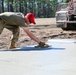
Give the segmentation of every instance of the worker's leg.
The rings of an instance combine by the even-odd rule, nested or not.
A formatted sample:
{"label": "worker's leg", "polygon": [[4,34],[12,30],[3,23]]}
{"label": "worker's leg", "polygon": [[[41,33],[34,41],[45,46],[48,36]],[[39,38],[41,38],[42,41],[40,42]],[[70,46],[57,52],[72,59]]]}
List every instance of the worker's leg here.
{"label": "worker's leg", "polygon": [[19,26],[11,25],[10,25],[5,28],[10,29],[8,30],[12,31],[13,36],[12,36],[11,40],[10,49],[13,48],[15,48],[15,43],[18,41],[20,29],[19,30]]}
{"label": "worker's leg", "polygon": [[0,34],[1,34],[5,26],[1,20],[0,21]]}

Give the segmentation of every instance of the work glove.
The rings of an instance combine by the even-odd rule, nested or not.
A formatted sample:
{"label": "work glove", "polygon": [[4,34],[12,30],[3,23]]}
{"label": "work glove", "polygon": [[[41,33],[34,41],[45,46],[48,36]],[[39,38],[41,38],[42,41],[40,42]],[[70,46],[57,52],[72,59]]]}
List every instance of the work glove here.
{"label": "work glove", "polygon": [[35,48],[42,48],[51,47],[47,44],[45,44],[45,42],[40,42],[39,45],[35,46]]}

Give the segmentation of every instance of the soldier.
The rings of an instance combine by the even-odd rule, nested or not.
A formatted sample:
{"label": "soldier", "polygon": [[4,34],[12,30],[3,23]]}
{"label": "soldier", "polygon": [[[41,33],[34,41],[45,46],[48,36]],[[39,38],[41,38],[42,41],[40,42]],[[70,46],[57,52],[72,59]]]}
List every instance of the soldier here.
{"label": "soldier", "polygon": [[48,47],[47,43],[46,45],[45,42],[40,41],[36,36],[31,33],[27,27],[28,25],[32,23],[35,24],[36,24],[34,19],[35,17],[33,13],[28,13],[24,16],[25,15],[21,13],[11,12],[3,12],[5,13],[1,13],[0,16],[0,35],[5,27],[6,28],[10,30],[11,31],[12,31],[13,36],[11,40],[11,43],[9,48],[12,49],[12,48],[16,48],[15,45],[15,44],[18,40],[20,30],[19,27],[20,27],[26,32],[29,37],[38,43],[38,46],[36,47],[45,47],[43,46]]}

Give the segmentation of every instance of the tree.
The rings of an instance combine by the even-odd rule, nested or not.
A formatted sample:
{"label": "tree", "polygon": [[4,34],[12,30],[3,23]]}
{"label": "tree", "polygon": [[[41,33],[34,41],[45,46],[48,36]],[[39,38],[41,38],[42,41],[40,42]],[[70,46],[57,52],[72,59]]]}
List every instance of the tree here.
{"label": "tree", "polygon": [[1,9],[0,7],[1,12],[7,11],[10,12],[10,11],[13,12],[21,12],[25,14],[29,12],[31,12],[35,14],[37,18],[38,17],[50,17],[55,16],[56,9],[57,5],[57,0],[0,0],[1,5],[0,3]]}
{"label": "tree", "polygon": [[67,4],[69,1],[70,0],[66,0]]}
{"label": "tree", "polygon": [[2,12],[4,12],[4,0],[2,0]]}
{"label": "tree", "polygon": [[9,5],[11,13],[12,12],[14,12],[13,7],[13,0],[9,0]]}

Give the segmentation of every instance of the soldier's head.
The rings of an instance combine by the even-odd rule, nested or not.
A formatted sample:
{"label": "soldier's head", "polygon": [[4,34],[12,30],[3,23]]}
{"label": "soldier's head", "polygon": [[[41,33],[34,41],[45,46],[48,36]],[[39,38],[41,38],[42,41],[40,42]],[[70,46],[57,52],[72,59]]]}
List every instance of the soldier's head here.
{"label": "soldier's head", "polygon": [[33,13],[28,13],[25,15],[25,19],[27,24],[32,24],[30,23],[36,24],[35,19],[35,17]]}

